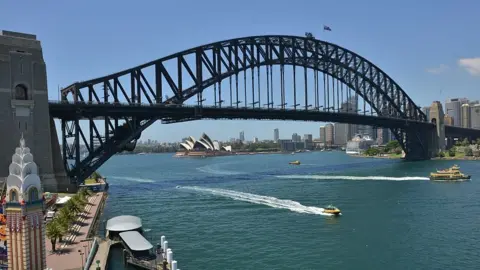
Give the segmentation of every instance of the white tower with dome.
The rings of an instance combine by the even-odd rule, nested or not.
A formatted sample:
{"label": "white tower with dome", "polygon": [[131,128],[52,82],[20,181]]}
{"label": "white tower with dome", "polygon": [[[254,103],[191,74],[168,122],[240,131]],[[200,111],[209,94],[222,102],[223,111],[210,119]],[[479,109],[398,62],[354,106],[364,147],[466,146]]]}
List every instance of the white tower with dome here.
{"label": "white tower with dome", "polygon": [[15,149],[9,169],[9,175],[7,178],[7,190],[6,195],[3,199],[3,207],[5,211],[7,227],[6,231],[7,235],[8,269],[16,270],[31,269],[44,269],[46,265],[45,238],[45,226],[43,221],[44,207],[44,200],[40,178],[38,175],[38,169],[29,148],[25,146],[25,141],[22,134],[20,141],[20,146]]}

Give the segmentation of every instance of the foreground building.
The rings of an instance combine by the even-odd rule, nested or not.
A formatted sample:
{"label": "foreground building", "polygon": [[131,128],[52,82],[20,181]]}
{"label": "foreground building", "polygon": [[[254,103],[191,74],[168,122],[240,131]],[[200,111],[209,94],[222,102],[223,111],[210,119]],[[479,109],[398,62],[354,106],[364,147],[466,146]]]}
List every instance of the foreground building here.
{"label": "foreground building", "polygon": [[230,155],[232,152],[232,148],[230,145],[226,146],[220,146],[219,141],[212,141],[207,134],[203,133],[199,140],[197,140],[191,136],[187,138],[184,142],[180,143],[183,151],[178,151],[175,156],[202,156],[200,157],[209,156],[215,156]]}
{"label": "foreground building", "polygon": [[12,157],[12,161],[9,167],[9,175],[7,178],[7,188],[6,197],[2,203],[5,210],[7,228],[6,232],[7,236],[8,268],[12,270],[36,269],[41,270],[46,268],[45,225],[43,217],[44,207],[42,188],[37,166],[33,160],[33,156],[29,148],[25,146],[25,141],[22,136],[20,143],[20,147],[15,148],[15,153]]}

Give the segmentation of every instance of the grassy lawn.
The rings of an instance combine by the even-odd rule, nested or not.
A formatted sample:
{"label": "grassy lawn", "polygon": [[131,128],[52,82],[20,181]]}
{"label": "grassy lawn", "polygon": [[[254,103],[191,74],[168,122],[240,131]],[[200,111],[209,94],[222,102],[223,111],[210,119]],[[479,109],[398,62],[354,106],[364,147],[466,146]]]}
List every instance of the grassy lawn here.
{"label": "grassy lawn", "polygon": [[85,185],[95,184],[98,182],[96,180],[91,178],[87,178],[85,181]]}

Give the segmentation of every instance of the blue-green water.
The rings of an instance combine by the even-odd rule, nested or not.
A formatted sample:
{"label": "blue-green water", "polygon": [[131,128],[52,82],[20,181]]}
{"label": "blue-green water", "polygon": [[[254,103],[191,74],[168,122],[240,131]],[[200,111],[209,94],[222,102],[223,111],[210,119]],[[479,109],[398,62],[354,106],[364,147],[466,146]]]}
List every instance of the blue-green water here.
{"label": "blue-green water", "polygon": [[[453,165],[451,161],[432,161],[411,163],[393,160],[354,158],[339,152],[318,152],[293,155],[268,155],[234,156],[198,159],[188,158],[173,158],[170,154],[114,156],[100,170],[111,184],[104,220],[118,215],[129,214],[141,217],[145,228],[152,229],[147,237],[155,243],[165,234],[180,269],[361,269],[478,269],[480,262],[478,254],[480,235],[480,207],[478,196],[480,188],[476,175],[480,175],[480,163],[473,161],[456,161],[463,171],[473,175],[473,181],[458,183],[442,183],[425,180],[430,171]],[[331,203],[340,208],[344,214],[337,218],[321,215],[318,208]],[[119,254],[114,252],[109,264],[109,269],[123,269]],[[297,159],[303,163],[299,167],[287,163]]]}

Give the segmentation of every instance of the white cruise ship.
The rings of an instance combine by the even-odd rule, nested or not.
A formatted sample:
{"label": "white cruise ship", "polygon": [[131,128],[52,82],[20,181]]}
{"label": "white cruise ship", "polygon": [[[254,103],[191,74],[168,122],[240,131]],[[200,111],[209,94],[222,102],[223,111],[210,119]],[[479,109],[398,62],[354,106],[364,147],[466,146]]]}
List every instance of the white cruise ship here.
{"label": "white cruise ship", "polygon": [[374,140],[369,136],[367,135],[363,136],[359,134],[357,134],[351,140],[347,142],[346,153],[350,155],[358,155],[362,153],[368,149],[368,148],[374,144]]}

